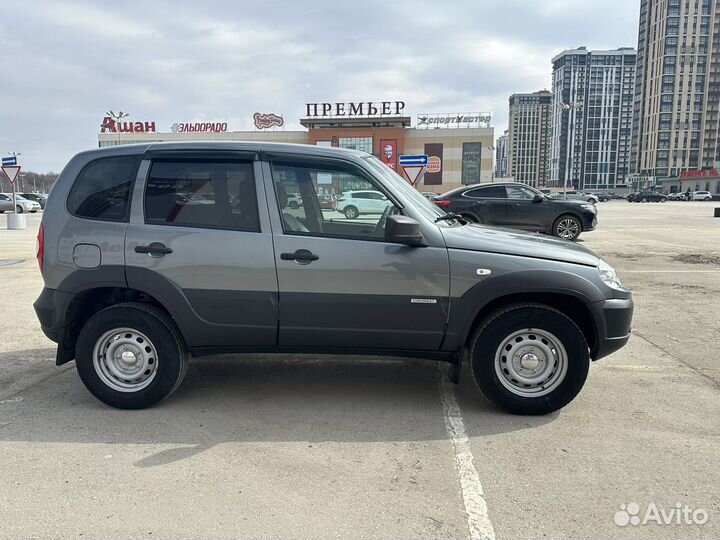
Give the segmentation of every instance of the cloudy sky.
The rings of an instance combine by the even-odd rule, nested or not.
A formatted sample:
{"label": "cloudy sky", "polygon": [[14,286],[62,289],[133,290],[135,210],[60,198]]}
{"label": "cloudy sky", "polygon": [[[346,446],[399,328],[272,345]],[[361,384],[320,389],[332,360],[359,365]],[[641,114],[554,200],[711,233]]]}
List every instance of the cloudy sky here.
{"label": "cloudy sky", "polygon": [[636,46],[639,0],[392,0],[288,0],[236,1],[128,0],[120,2],[44,0],[3,0],[0,22],[0,55],[3,77],[0,86],[0,153],[20,151],[23,168],[39,172],[59,171],[74,153],[97,146],[98,126],[106,109],[131,111],[133,120],[155,120],[158,131],[167,131],[174,121],[226,121],[233,130],[252,129],[251,118],[254,111],[282,113],[292,129],[304,112],[305,102],[369,100],[404,100],[410,116],[423,112],[492,111],[497,137],[507,126],[507,97],[514,92],[536,91],[550,86],[550,58],[562,50],[583,45],[597,49]]}

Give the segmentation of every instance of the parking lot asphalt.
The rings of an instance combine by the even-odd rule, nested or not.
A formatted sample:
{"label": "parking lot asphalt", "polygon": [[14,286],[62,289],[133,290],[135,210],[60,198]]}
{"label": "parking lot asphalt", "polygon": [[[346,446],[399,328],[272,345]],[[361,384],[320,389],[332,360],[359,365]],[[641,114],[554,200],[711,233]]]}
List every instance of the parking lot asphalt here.
{"label": "parking lot asphalt", "polygon": [[[715,203],[632,204],[613,200],[599,205],[599,230],[583,235],[582,242],[614,264],[636,299],[635,333],[626,348],[594,364],[585,388],[574,402],[556,414],[540,417],[511,416],[494,409],[477,392],[465,368],[460,386],[450,385],[434,362],[383,358],[222,356],[195,360],[182,387],[169,401],[147,411],[118,411],[99,403],[84,389],[71,364],[55,367],[53,344],[42,335],[31,306],[43,286],[34,257],[35,237],[41,214],[29,216],[26,231],[8,231],[0,215],[0,464],[0,538],[469,538],[719,538],[720,529],[720,219],[710,217]],[[706,512],[706,523],[635,524],[619,525],[637,503],[641,520],[652,505],[667,514],[679,504]]]}

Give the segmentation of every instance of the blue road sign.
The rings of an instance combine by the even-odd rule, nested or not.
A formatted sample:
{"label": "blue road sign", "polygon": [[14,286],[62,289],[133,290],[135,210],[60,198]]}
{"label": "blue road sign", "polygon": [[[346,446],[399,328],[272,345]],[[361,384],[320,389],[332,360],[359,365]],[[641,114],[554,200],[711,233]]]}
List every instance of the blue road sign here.
{"label": "blue road sign", "polygon": [[13,157],[3,157],[2,160],[2,166],[13,166],[17,165],[17,160],[15,156],[11,156]]}
{"label": "blue road sign", "polygon": [[427,166],[428,162],[428,155],[400,155],[399,158],[399,166]]}

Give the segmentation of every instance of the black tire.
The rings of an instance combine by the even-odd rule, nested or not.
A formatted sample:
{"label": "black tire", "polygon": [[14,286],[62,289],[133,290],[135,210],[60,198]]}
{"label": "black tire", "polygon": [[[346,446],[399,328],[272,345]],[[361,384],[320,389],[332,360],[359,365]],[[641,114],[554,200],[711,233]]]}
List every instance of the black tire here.
{"label": "black tire", "polygon": [[[102,310],[90,317],[81,330],[76,345],[76,366],[81,379],[88,390],[99,400],[113,407],[124,409],[140,409],[149,407],[162,401],[171,395],[179,386],[187,372],[189,356],[182,338],[173,321],[165,312],[151,305],[139,303],[122,303]],[[120,328],[129,328],[140,332],[146,336],[157,351],[155,374],[148,386],[136,391],[122,391],[109,386],[99,375],[93,360],[93,352],[96,342],[108,332]]]}
{"label": "black tire", "polygon": [[290,201],[289,203],[289,207],[292,209],[298,209],[299,207],[298,203],[295,201]]}
{"label": "black tire", "polygon": [[642,203],[644,203],[648,202],[648,199],[645,197],[644,196],[641,200]]}
{"label": "black tire", "polygon": [[23,206],[17,205],[16,208],[16,213],[18,214],[22,214],[24,211],[22,207]]}
{"label": "black tire", "polygon": [[359,212],[357,208],[351,205],[344,208],[343,212],[345,215],[347,219],[355,219],[359,216]]}
{"label": "black tire", "polygon": [[[472,338],[469,355],[474,380],[478,388],[487,399],[497,406],[513,414],[536,415],[548,414],[560,409],[572,401],[583,387],[588,375],[590,362],[588,346],[584,336],[572,320],[554,308],[540,304],[516,304],[498,310],[481,324]],[[533,330],[551,334],[559,341],[566,352],[565,362],[567,366],[564,376],[554,383],[554,388],[544,395],[530,396],[519,395],[508,389],[498,375],[496,368],[496,354],[503,358],[500,349],[507,338],[518,332],[529,332]],[[498,359],[498,368],[507,373],[507,369],[501,368],[503,361]],[[556,360],[554,364],[557,371],[560,360]],[[529,348],[533,342],[527,341]],[[540,387],[539,392],[545,391]]]}
{"label": "black tire", "polygon": [[711,201],[712,199],[711,197],[707,197],[703,200],[706,201]]}
{"label": "black tire", "polygon": [[[583,230],[582,223],[576,216],[570,214],[566,214],[557,218],[553,224],[552,231],[552,235],[567,240],[574,241],[578,239]],[[574,222],[574,227],[568,225],[567,228],[577,231],[573,236],[567,236],[561,231],[566,228],[564,224],[565,221],[570,221]]]}

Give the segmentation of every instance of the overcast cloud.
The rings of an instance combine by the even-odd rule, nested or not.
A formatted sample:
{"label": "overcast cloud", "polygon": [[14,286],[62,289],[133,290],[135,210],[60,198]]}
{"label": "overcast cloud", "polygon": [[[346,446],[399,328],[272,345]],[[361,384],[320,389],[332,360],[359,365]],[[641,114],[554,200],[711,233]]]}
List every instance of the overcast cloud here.
{"label": "overcast cloud", "polygon": [[407,113],[492,111],[496,137],[506,128],[508,95],[550,87],[550,59],[561,50],[584,45],[599,49],[637,45],[638,0],[477,0],[461,2],[409,0],[381,1],[182,1],[174,0],[106,2],[42,0],[3,0],[0,22],[0,57],[3,75],[0,87],[0,153],[20,151],[23,168],[39,172],[59,171],[75,152],[97,146],[98,126],[106,109],[131,111],[134,120],[155,120],[158,131],[167,131],[174,121],[227,121],[231,130],[252,129],[251,117],[254,111],[282,113],[291,129],[297,127],[306,102],[369,100],[405,100]]}

